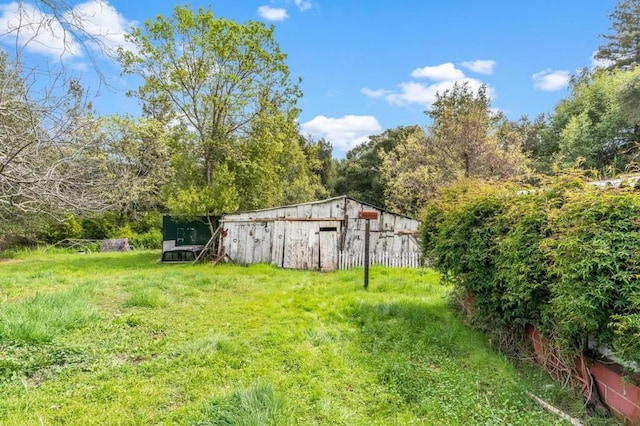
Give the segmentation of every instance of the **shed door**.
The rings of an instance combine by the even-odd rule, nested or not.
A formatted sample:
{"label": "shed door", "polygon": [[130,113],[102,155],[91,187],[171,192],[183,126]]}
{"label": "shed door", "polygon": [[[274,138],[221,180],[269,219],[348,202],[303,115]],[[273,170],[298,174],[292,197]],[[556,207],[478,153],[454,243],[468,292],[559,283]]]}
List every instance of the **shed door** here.
{"label": "shed door", "polygon": [[269,263],[271,254],[271,235],[269,227],[267,223],[256,223],[251,226],[252,237],[254,241],[253,246],[252,263]]}
{"label": "shed door", "polygon": [[336,226],[331,228],[320,228],[319,235],[319,269],[323,272],[335,271],[337,268],[338,242],[338,234]]}
{"label": "shed door", "polygon": [[287,222],[285,224],[283,264],[282,265],[283,268],[303,269],[308,269],[308,256],[309,252],[308,243],[308,233],[307,229],[302,222]]}

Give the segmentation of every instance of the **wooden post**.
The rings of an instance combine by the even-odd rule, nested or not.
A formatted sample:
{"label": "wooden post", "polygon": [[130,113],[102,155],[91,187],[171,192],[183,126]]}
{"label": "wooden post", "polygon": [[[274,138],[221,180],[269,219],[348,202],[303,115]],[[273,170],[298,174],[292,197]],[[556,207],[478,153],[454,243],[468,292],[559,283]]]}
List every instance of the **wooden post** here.
{"label": "wooden post", "polygon": [[359,213],[359,219],[366,219],[365,226],[365,236],[364,259],[364,289],[367,290],[369,282],[369,264],[370,230],[370,220],[373,219],[375,220],[378,219],[379,214],[377,210],[361,210]]}
{"label": "wooden post", "polygon": [[369,260],[370,226],[370,220],[366,218],[365,230],[364,263],[364,286],[365,290],[368,289],[369,279]]}

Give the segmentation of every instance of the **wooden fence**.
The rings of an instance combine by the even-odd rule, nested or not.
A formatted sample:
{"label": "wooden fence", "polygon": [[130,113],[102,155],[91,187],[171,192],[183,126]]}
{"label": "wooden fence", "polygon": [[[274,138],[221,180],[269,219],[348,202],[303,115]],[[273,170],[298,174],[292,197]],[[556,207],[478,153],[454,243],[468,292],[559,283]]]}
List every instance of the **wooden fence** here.
{"label": "wooden fence", "polygon": [[[382,253],[370,254],[369,259],[370,265],[379,265],[387,267],[402,267],[417,268],[422,266],[421,259],[421,253],[417,251],[399,254]],[[338,254],[338,270],[346,270],[353,267],[364,267],[364,253],[354,254],[340,251]]]}

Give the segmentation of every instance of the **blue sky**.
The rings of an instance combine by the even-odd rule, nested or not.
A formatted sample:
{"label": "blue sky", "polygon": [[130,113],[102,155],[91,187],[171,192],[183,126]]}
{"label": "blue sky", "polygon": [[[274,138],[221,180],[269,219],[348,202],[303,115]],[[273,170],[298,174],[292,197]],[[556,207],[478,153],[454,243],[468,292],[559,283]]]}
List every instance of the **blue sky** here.
{"label": "blue sky", "polygon": [[[444,90],[457,81],[468,81],[472,87],[487,84],[493,105],[514,120],[525,114],[531,117],[552,111],[555,104],[567,94],[568,77],[580,69],[594,66],[592,56],[604,39],[598,36],[610,32],[609,14],[613,11],[615,0],[484,0],[451,0],[446,2],[430,0],[221,0],[210,2],[192,0],[191,6],[211,8],[217,16],[241,21],[259,20],[276,26],[275,36],[282,50],[288,54],[287,62],[294,77],[301,77],[304,96],[299,103],[301,110],[299,121],[302,133],[325,138],[333,143],[335,156],[339,157],[367,137],[401,125],[428,124],[424,111],[429,108],[436,92]],[[124,91],[135,87],[135,80],[121,77],[117,65],[109,62],[98,53],[90,55],[70,39],[63,55],[53,27],[28,37],[31,41],[24,46],[23,57],[31,63],[49,67],[59,61],[79,76],[86,87],[99,94],[92,102],[100,113],[140,113],[135,100],[126,98]],[[160,14],[170,15],[176,3],[165,1],[120,0],[102,1],[73,1],[89,32],[102,35],[106,43],[116,46],[123,43],[122,32]],[[37,17],[24,0],[22,10],[14,2],[0,1],[0,41],[8,51],[15,48],[15,24],[19,10]],[[98,59],[98,65],[112,87],[100,86],[90,61]]]}

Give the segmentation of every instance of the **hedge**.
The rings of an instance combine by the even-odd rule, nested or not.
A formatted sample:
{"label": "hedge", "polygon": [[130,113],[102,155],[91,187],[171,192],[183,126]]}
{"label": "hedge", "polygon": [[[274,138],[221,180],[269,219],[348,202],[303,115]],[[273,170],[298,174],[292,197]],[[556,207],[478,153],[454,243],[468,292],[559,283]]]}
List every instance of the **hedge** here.
{"label": "hedge", "polygon": [[587,339],[612,349],[624,360],[640,362],[640,192],[632,188],[600,189],[575,177],[562,177],[531,190],[524,191],[505,185],[488,184],[476,181],[465,181],[442,190],[423,212],[422,242],[424,255],[446,280],[463,292],[474,295],[474,321],[487,331],[498,332],[524,333],[524,327],[529,323],[554,340],[561,354],[572,355],[584,350]]}

